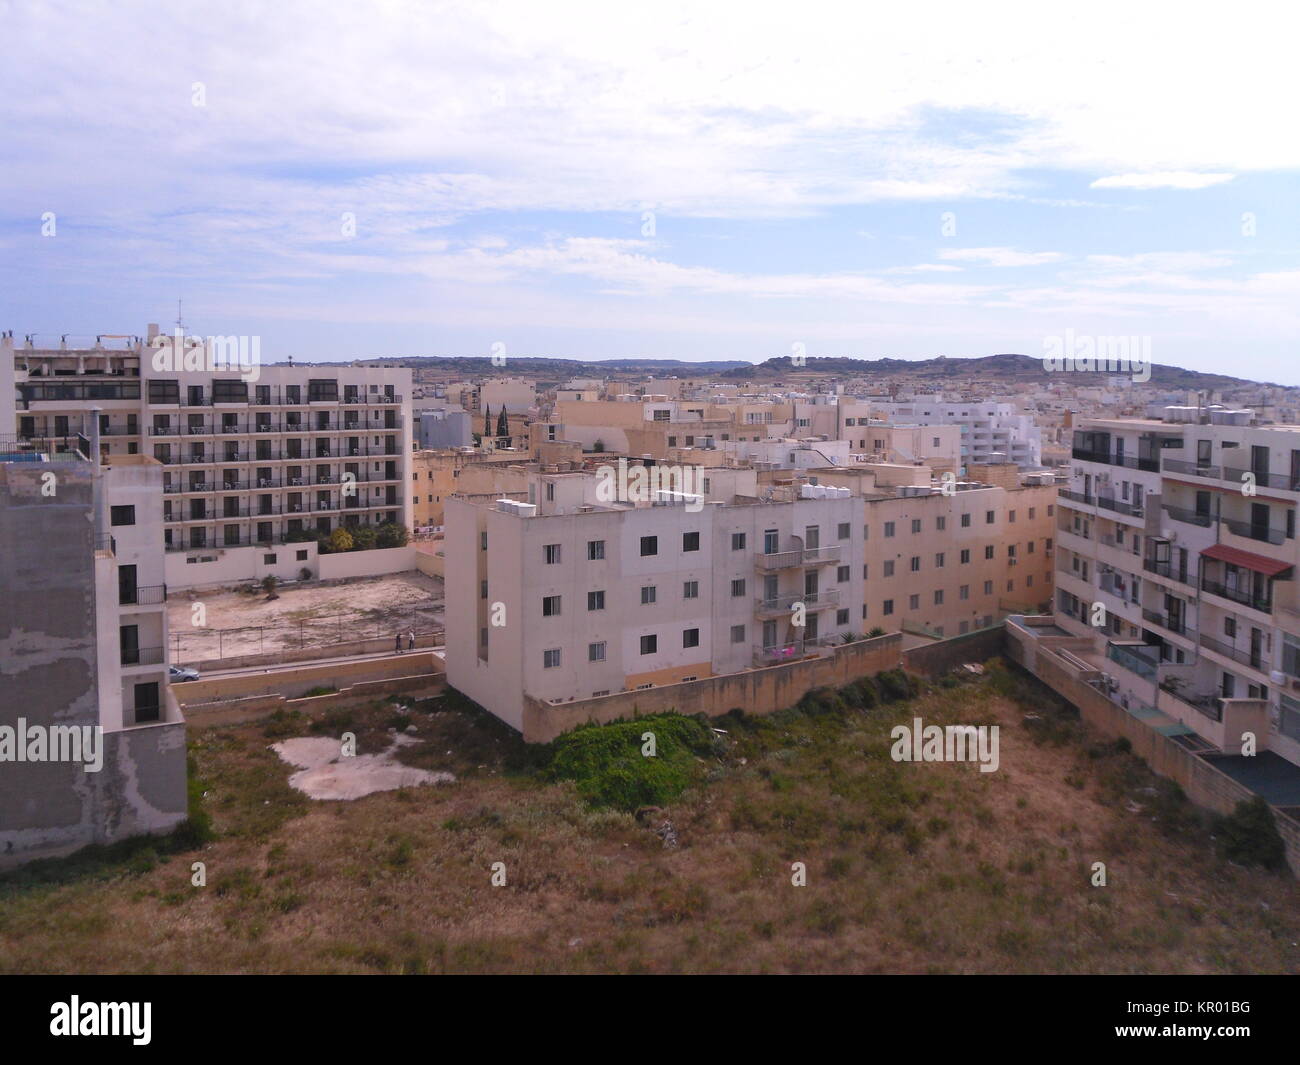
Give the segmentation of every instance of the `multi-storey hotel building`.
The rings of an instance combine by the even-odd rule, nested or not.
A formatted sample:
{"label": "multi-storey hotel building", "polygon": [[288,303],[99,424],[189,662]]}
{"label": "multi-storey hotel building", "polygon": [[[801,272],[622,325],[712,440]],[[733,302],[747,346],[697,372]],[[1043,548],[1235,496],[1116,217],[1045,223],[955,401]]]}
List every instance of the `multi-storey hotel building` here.
{"label": "multi-storey hotel building", "polygon": [[332,366],[228,366],[209,339],[162,335],[151,325],[148,338],[100,338],[92,348],[38,347],[31,338],[19,345],[10,334],[0,340],[0,359],[13,365],[18,404],[15,429],[19,438],[34,443],[98,429],[101,455],[143,454],[164,465],[162,515],[168,582],[175,587],[265,576],[294,577],[315,568],[316,540],[339,526],[412,524],[410,482],[410,370]]}

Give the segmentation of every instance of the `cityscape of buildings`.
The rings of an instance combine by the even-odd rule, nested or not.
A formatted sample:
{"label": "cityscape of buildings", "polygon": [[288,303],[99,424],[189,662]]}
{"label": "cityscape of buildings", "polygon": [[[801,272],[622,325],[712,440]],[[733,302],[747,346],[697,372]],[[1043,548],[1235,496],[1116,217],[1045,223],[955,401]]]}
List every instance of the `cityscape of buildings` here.
{"label": "cityscape of buildings", "polygon": [[[174,826],[185,817],[185,709],[197,672],[177,655],[193,620],[168,609],[222,588],[326,584],[418,570],[441,585],[444,622],[429,651],[430,671],[530,740],[549,738],[580,721],[610,721],[633,714],[651,692],[717,715],[732,709],[724,681],[797,684],[801,669],[891,637],[903,653],[999,629],[1065,662],[1112,704],[1155,722],[1202,756],[1271,758],[1289,780],[1300,776],[1300,603],[1295,594],[1300,463],[1295,390],[1244,383],[1232,393],[1175,391],[1101,375],[1046,374],[1031,383],[954,378],[942,391],[919,391],[912,381],[842,378],[802,368],[761,383],[619,375],[554,381],[522,371],[472,381],[398,362],[223,367],[212,340],[148,328],[144,337],[102,337],[82,346],[4,333],[0,347],[0,489],[0,549],[6,593],[0,650],[9,689],[29,726],[101,728],[106,770],[79,788],[66,764],[12,764],[0,778],[0,861],[10,864]],[[262,679],[294,696],[295,665]]]}

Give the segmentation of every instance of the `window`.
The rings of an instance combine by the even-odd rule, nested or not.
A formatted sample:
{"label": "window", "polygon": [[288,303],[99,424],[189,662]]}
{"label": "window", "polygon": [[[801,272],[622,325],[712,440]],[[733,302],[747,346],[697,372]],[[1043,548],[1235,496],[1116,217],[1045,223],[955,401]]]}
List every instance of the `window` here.
{"label": "window", "polygon": [[918,534],[922,532],[922,523],[921,519],[912,519],[911,524],[911,532],[914,534]]}
{"label": "window", "polygon": [[640,637],[640,653],[643,655],[653,654],[657,652],[657,635],[652,634],[650,635],[644,635]]}
{"label": "window", "polygon": [[1053,516],[1054,512],[1054,505],[1048,504],[1046,511],[1048,517]]}
{"label": "window", "polygon": [[543,608],[542,612],[544,617],[557,616],[561,615],[561,596],[548,596],[543,598]]}
{"label": "window", "polygon": [[1016,544],[1008,544],[1008,558],[1016,558]]}
{"label": "window", "polygon": [[683,599],[694,599],[699,597],[699,588],[698,581],[688,581],[683,583]]}
{"label": "window", "polygon": [[892,538],[895,534],[895,523],[891,521],[884,522],[884,536],[887,538]]}
{"label": "window", "polygon": [[909,610],[915,610],[919,609],[919,594],[914,594],[909,596]]}
{"label": "window", "polygon": [[993,582],[991,581],[985,581],[983,585],[983,594],[988,595],[993,594]]}
{"label": "window", "polygon": [[698,628],[683,629],[683,640],[682,644],[683,648],[689,648],[698,647],[700,640]]}
{"label": "window", "polygon": [[887,578],[893,576],[895,571],[895,564],[894,560],[887,560],[883,562],[883,576]]}
{"label": "window", "polygon": [[693,532],[687,532],[683,534],[682,551],[685,552],[699,551],[700,535],[698,531]]}
{"label": "window", "polygon": [[605,540],[587,541],[588,561],[595,560],[603,560],[605,557]]}
{"label": "window", "polygon": [[731,534],[731,548],[733,551],[740,550],[744,550],[746,545],[746,534],[741,532]]}
{"label": "window", "polygon": [[263,565],[272,565],[276,563],[277,559],[277,555],[273,553],[271,554],[265,554],[263,558]]}
{"label": "window", "polygon": [[850,611],[846,608],[837,610],[836,618],[836,625],[847,625],[849,622]]}
{"label": "window", "polygon": [[868,574],[869,564],[863,563],[862,577],[864,581],[868,579]]}
{"label": "window", "polygon": [[306,561],[308,557],[308,550],[298,550],[296,553],[296,561]]}
{"label": "window", "polygon": [[731,642],[734,644],[744,643],[746,639],[746,625],[733,625],[730,630]]}
{"label": "window", "polygon": [[984,556],[986,560],[994,558],[995,549],[994,545],[987,545],[985,548],[985,554]]}
{"label": "window", "polygon": [[944,599],[944,594],[943,590],[936,590],[934,593],[934,605],[943,605]]}
{"label": "window", "polygon": [[588,611],[596,611],[605,609],[605,590],[596,590],[587,592],[587,607]]}
{"label": "window", "polygon": [[936,531],[946,531],[946,516],[938,516],[936,519]]}
{"label": "window", "polygon": [[544,668],[558,668],[561,664],[561,649],[550,649],[543,652],[543,664]]}
{"label": "window", "polygon": [[885,615],[892,615],[894,608],[894,603],[892,599],[884,601],[882,605],[882,613]]}
{"label": "window", "polygon": [[135,525],[135,508],[133,505],[111,506],[111,526],[118,526]]}
{"label": "window", "polygon": [[912,556],[909,561],[910,572],[919,572],[921,568],[921,560],[919,556]]}
{"label": "window", "polygon": [[1008,522],[1013,524],[1016,520],[1016,511],[1011,509],[1008,513]]}
{"label": "window", "polygon": [[486,551],[488,547],[488,535],[486,531],[480,533],[480,549]]}
{"label": "window", "polygon": [[840,584],[850,580],[851,568],[849,565],[842,565],[837,568],[837,580]]}
{"label": "window", "polygon": [[590,643],[588,647],[588,654],[589,662],[602,662],[606,661],[606,643],[603,641],[599,642]]}
{"label": "window", "polygon": [[480,581],[480,599],[487,599],[489,594],[488,587],[488,581],[484,579]]}
{"label": "window", "polygon": [[995,521],[995,511],[991,510],[986,511],[986,524],[993,524]]}
{"label": "window", "polygon": [[1028,519],[1032,521],[1035,519],[1036,511],[1036,507],[1029,507],[1028,510]]}
{"label": "window", "polygon": [[657,540],[657,536],[644,536],[640,538],[640,555],[643,557],[657,555],[658,547]]}
{"label": "window", "polygon": [[848,540],[851,535],[851,528],[850,523],[846,522],[838,523],[837,532],[837,536],[839,540]]}
{"label": "window", "polygon": [[731,580],[731,593],[732,597],[743,597],[746,593],[746,582],[744,578]]}
{"label": "window", "polygon": [[968,564],[971,559],[971,554],[969,549],[962,549],[960,553],[960,564]]}
{"label": "window", "polygon": [[941,552],[935,554],[935,564],[936,568],[943,568],[945,563],[945,553]]}
{"label": "window", "polygon": [[967,528],[971,526],[971,516],[968,512],[961,515],[960,524],[962,528]]}
{"label": "window", "polygon": [[641,603],[644,605],[655,603],[657,598],[657,590],[656,586],[643,586],[641,589]]}
{"label": "window", "polygon": [[778,530],[772,529],[764,531],[764,554],[770,554],[777,553],[779,549],[779,534]]}
{"label": "window", "polygon": [[959,599],[964,601],[969,599],[969,585],[961,585],[959,589]]}
{"label": "window", "polygon": [[561,544],[544,545],[544,560],[545,564],[558,564],[561,559]]}

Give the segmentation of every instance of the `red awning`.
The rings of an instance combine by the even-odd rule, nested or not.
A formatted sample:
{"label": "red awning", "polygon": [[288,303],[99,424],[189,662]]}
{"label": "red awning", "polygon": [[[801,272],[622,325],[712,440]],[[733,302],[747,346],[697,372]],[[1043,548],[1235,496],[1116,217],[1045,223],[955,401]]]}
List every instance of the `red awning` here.
{"label": "red awning", "polygon": [[1228,546],[1220,544],[1201,551],[1202,556],[1241,567],[1273,577],[1291,568],[1291,563],[1277,560]]}

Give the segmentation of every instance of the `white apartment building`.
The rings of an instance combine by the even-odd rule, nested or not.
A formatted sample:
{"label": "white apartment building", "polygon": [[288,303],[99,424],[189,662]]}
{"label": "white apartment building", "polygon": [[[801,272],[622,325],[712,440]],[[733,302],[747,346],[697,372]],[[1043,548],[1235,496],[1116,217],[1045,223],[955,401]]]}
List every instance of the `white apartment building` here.
{"label": "white apartment building", "polygon": [[452,496],[446,505],[447,682],[517,729],[522,729],[525,697],[558,702],[696,679],[794,660],[862,629],[863,501],[844,489],[767,490],[770,503],[751,497],[711,498],[697,507],[681,502],[630,504],[599,502],[591,474],[537,474],[533,502]]}
{"label": "white apartment building", "polygon": [[102,456],[148,454],[164,466],[162,516],[168,584],[178,587],[275,576],[284,580],[316,569],[316,539],[341,526],[399,524],[411,528],[411,371],[339,366],[255,366],[252,373],[225,368],[213,344],[199,337],[175,338],[150,326],[148,338],[117,338],[90,348],[38,347],[31,338],[19,345],[10,333],[0,339],[0,363],[14,368],[17,437],[59,450],[70,435],[98,430]]}
{"label": "white apartment building", "polygon": [[940,425],[955,424],[961,426],[961,456],[963,463],[1012,462],[1024,469],[1040,467],[1041,463],[1041,432],[1031,416],[1018,412],[1013,404],[1005,402],[970,402],[946,400],[940,395],[904,401],[871,401],[871,408],[891,421],[921,425]]}
{"label": "white apartment building", "polygon": [[1170,408],[1165,419],[1081,419],[1074,435],[1069,489],[1061,492],[1056,617],[1066,632],[1092,635],[1118,699],[1134,708],[1149,707],[1176,721],[1212,747],[1234,753],[1241,751],[1243,733],[1254,733],[1258,746],[1300,765],[1300,604],[1294,572],[1300,557],[1296,536],[1296,510],[1300,503],[1300,427],[1250,425],[1248,412]]}

